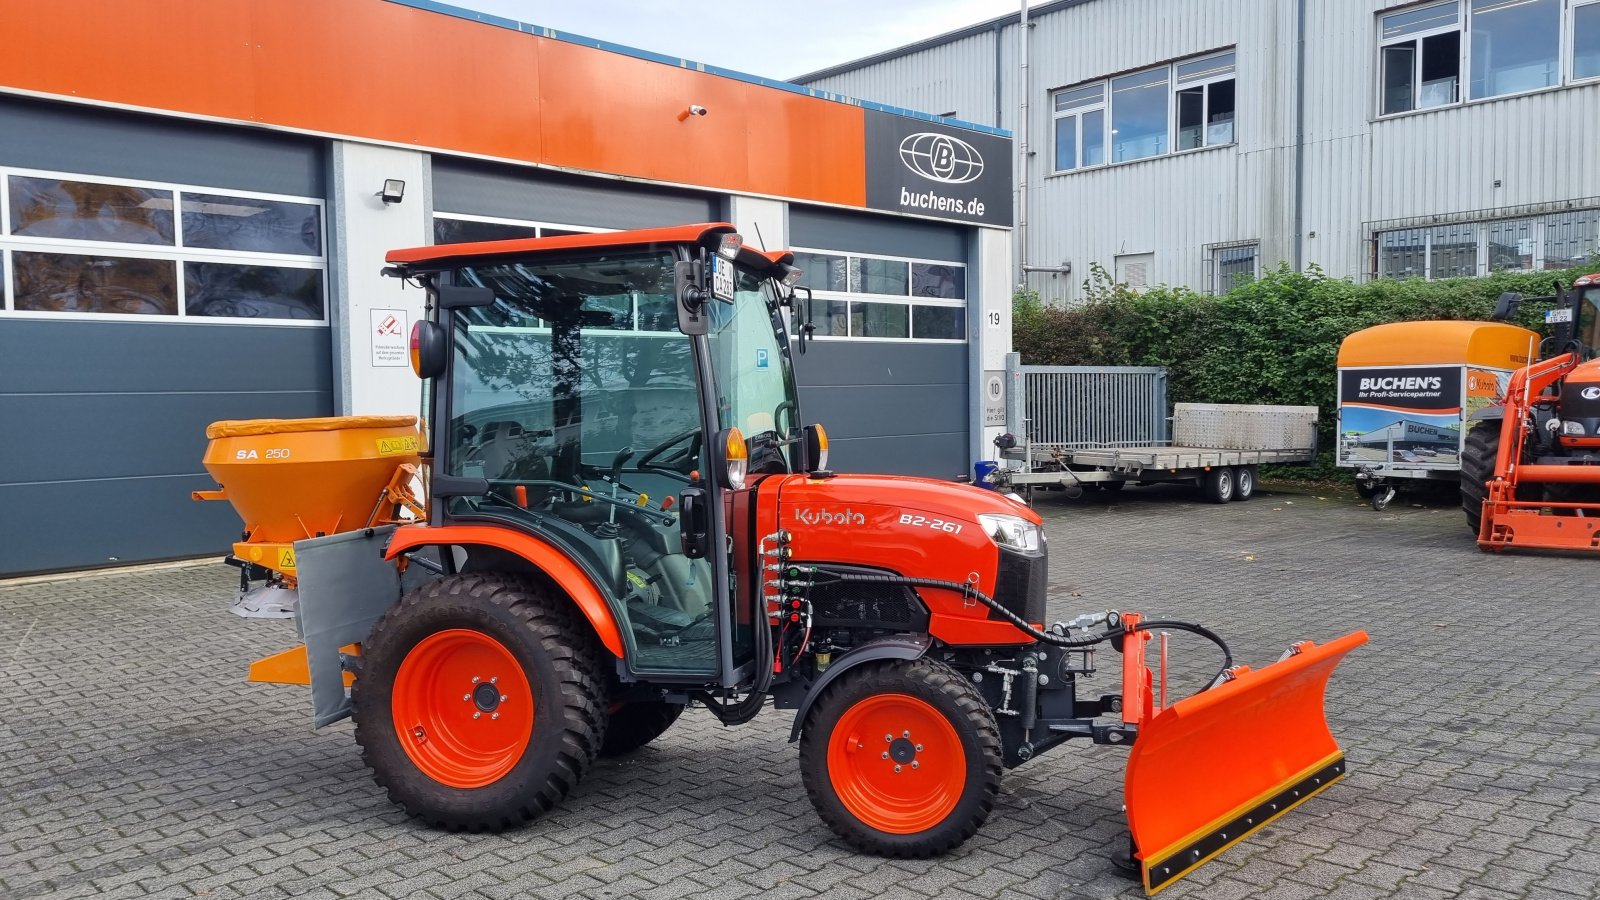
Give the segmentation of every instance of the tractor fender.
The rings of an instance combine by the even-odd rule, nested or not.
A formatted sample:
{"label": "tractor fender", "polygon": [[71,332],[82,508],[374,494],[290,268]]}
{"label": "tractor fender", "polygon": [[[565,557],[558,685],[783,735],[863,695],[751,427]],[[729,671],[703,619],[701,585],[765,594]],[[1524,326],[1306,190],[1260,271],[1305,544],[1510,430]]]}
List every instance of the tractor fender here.
{"label": "tractor fender", "polygon": [[790,742],[796,742],[800,738],[809,710],[831,682],[847,671],[865,663],[884,660],[915,660],[925,655],[931,645],[931,637],[927,635],[913,635],[905,634],[888,636],[864,644],[847,652],[831,663],[811,686],[798,707],[791,731]]}
{"label": "tractor fender", "polygon": [[403,526],[395,532],[385,552],[385,558],[391,560],[408,550],[429,546],[487,546],[513,554],[545,574],[569,596],[590,624],[606,649],[619,659],[624,656],[624,643],[620,627],[605,597],[583,569],[555,546],[533,535],[498,526],[461,524],[438,526],[415,525]]}

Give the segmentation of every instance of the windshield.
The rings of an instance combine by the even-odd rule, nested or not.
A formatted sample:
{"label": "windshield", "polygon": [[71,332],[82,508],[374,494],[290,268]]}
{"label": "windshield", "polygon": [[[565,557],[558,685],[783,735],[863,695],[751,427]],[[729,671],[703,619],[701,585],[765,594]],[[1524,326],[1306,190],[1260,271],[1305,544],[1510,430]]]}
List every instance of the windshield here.
{"label": "windshield", "polygon": [[717,390],[718,428],[738,427],[751,446],[752,471],[773,471],[773,466],[789,471],[785,453],[760,454],[765,447],[776,450],[796,441],[799,436],[796,395],[787,341],[783,339],[782,313],[773,281],[742,267],[736,269],[735,300],[732,304],[713,302],[710,306],[708,341]]}
{"label": "windshield", "polygon": [[1576,333],[1577,337],[1582,343],[1588,356],[1594,356],[1597,350],[1600,350],[1600,312],[1596,312],[1600,305],[1600,288],[1589,288],[1584,290],[1583,302],[1580,306]]}

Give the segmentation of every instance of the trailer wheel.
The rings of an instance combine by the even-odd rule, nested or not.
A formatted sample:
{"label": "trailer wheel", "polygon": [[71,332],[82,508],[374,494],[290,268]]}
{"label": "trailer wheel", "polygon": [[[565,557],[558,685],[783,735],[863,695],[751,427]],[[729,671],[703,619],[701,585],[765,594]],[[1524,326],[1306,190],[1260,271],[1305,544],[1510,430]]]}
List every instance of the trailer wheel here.
{"label": "trailer wheel", "polygon": [[1233,470],[1225,466],[1216,466],[1200,478],[1203,496],[1210,502],[1217,503],[1225,503],[1231,500],[1235,493],[1235,482]]}
{"label": "trailer wheel", "polygon": [[677,720],[684,710],[684,705],[659,701],[642,701],[623,704],[612,710],[599,754],[603,757],[619,756],[641,748],[663,734]]}
{"label": "trailer wheel", "polygon": [[597,754],[604,736],[606,683],[599,662],[602,651],[592,633],[565,601],[523,576],[499,573],[472,573],[442,577],[408,594],[380,620],[363,646],[362,669],[353,689],[355,737],[375,778],[395,803],[432,826],[465,831],[501,830],[525,824],[559,804],[584,775]]}
{"label": "trailer wheel", "polygon": [[809,798],[825,823],[851,846],[865,852],[896,858],[925,858],[950,851],[972,836],[987,818],[997,797],[1002,769],[1001,743],[995,715],[976,688],[949,666],[927,658],[865,665],[844,675],[821,696],[806,719],[800,750],[801,776]]}
{"label": "trailer wheel", "polygon": [[1237,501],[1248,501],[1253,496],[1256,484],[1256,466],[1240,466],[1234,470],[1234,494],[1233,499]]}

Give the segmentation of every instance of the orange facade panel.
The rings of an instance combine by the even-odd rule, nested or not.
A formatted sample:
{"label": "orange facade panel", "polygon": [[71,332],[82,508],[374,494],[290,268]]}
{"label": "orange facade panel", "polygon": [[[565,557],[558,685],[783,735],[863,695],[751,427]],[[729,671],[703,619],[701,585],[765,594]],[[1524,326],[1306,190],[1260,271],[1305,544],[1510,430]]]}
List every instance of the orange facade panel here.
{"label": "orange facade panel", "polygon": [[[0,55],[0,88],[18,90],[653,180],[858,206],[865,203],[864,114],[855,107],[378,0],[51,0],[0,0],[0,33],[7,34],[7,53]],[[708,107],[707,117],[682,117],[691,103]]]}

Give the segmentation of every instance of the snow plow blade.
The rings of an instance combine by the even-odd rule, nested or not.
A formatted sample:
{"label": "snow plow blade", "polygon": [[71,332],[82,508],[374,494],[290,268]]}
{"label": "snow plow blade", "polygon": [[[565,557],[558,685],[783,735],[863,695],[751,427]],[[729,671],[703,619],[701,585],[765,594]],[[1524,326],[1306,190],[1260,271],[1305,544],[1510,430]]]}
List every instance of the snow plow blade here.
{"label": "snow plow blade", "polygon": [[1236,666],[1232,679],[1154,713],[1140,723],[1126,771],[1125,804],[1137,860],[1147,894],[1154,894],[1343,777],[1346,763],[1324,717],[1324,692],[1331,673],[1347,653],[1369,639],[1363,630],[1321,645],[1307,641],[1295,645],[1283,659],[1258,671]]}

